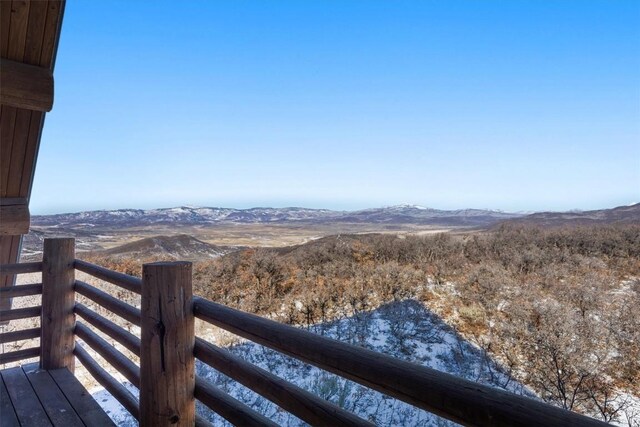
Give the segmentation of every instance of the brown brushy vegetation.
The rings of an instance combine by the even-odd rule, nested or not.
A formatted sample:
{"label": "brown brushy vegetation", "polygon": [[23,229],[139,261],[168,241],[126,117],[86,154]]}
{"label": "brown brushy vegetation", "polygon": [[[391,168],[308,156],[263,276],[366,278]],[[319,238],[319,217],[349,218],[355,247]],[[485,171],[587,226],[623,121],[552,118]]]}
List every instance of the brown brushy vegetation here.
{"label": "brown brushy vegetation", "polygon": [[[410,298],[419,300],[501,364],[507,372],[530,387],[544,399],[565,408],[598,415],[605,420],[615,418],[625,407],[623,399],[614,399],[621,388],[637,396],[640,390],[640,318],[636,312],[640,304],[640,225],[615,227],[590,227],[555,229],[506,226],[490,232],[463,235],[443,234],[427,236],[363,235],[332,236],[299,246],[275,249],[250,249],[194,265],[194,292],[213,301],[296,325],[306,325],[349,316],[376,308],[386,302]],[[140,260],[114,260],[93,257],[92,261],[129,274],[140,275]]]}

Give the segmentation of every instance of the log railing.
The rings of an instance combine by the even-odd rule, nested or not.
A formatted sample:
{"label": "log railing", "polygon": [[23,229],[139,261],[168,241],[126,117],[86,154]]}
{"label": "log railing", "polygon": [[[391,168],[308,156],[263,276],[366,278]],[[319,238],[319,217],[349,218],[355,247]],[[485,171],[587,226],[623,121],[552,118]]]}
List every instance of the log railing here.
{"label": "log railing", "polygon": [[[21,285],[9,287],[0,288],[0,300],[5,307],[10,306],[13,298],[38,295],[42,295],[42,284],[36,284]],[[42,305],[12,309],[0,310],[0,325],[11,321],[37,317],[41,317]],[[0,365],[21,361],[28,359],[39,357],[41,350],[40,346],[34,346],[29,348],[11,351],[0,354]],[[21,263],[4,265],[0,266],[0,277],[11,275],[42,272],[43,262],[35,262],[33,263]],[[22,341],[41,337],[41,327],[37,327],[15,331],[0,333],[0,344]]]}
{"label": "log railing", "polygon": [[[245,386],[311,425],[352,426],[371,426],[369,422],[321,398],[194,335],[194,317],[240,336],[450,420],[466,425],[509,425],[588,426],[605,425],[599,421],[534,400],[331,339],[234,309],[191,295],[191,264],[182,262],[144,264],[141,279],[75,259],[71,239],[47,239],[42,263],[16,264],[2,267],[0,272],[10,274],[45,270],[42,285],[22,285],[0,291],[0,297],[15,297],[43,293],[43,306],[1,311],[0,319],[14,319],[47,314],[47,326],[0,334],[0,342],[41,337],[41,347],[8,353],[0,356],[2,363],[40,355],[41,366],[74,368],[73,357],[144,426],[204,426],[210,423],[195,414],[196,399],[233,424],[252,426],[275,425],[271,420],[204,380],[195,376],[194,364],[197,359]],[[141,307],[137,308],[85,282],[74,279],[76,269],[141,296]],[[77,293],[142,330],[139,337],[74,299]],[[139,390],[139,399],[93,358],[88,349],[98,355]],[[43,335],[51,332],[51,324],[60,325],[57,334],[61,349]],[[109,336],[132,354],[130,359],[96,332]]]}

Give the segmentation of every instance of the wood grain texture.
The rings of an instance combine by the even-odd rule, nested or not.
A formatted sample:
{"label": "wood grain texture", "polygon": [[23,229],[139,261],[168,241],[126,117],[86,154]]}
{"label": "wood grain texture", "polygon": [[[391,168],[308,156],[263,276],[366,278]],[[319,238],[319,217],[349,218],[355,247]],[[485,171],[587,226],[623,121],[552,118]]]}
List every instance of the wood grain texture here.
{"label": "wood grain texture", "polygon": [[0,206],[0,235],[7,235],[11,236],[16,235],[27,234],[30,226],[30,215],[28,207],[25,203],[20,205],[6,205]]}
{"label": "wood grain texture", "polygon": [[6,385],[9,396],[19,421],[22,426],[52,426],[50,421],[30,383],[21,367],[4,370],[0,373]]}
{"label": "wood grain texture", "polygon": [[8,49],[9,37],[11,25],[11,1],[0,1],[0,56],[5,57],[7,53]]}
{"label": "wood grain texture", "polygon": [[116,425],[102,409],[80,382],[67,370],[67,369],[50,370],[49,373],[85,425],[90,426],[103,426],[107,427]]}
{"label": "wood grain texture", "polygon": [[[46,25],[46,21],[48,9],[48,3],[45,1],[32,1],[30,6],[25,48],[23,59],[23,63],[40,66],[40,60],[42,52],[42,47],[44,40],[44,34]],[[51,69],[46,64],[46,68]]]}
{"label": "wood grain texture", "polygon": [[141,318],[141,311],[131,305],[127,304],[103,291],[100,290],[82,281],[76,280],[75,285],[76,292],[88,298],[126,320],[137,326],[140,326]]}
{"label": "wood grain texture", "polygon": [[13,0],[11,6],[11,17],[9,39],[6,54],[4,51],[2,57],[19,62],[23,61],[27,35],[29,17],[30,1],[22,0]]}
{"label": "wood grain texture", "polygon": [[3,427],[20,427],[17,416],[14,409],[12,404],[4,381],[0,375],[0,411],[1,423]]}
{"label": "wood grain texture", "polygon": [[83,318],[90,324],[117,341],[134,354],[139,357],[140,353],[141,342],[139,338],[124,329],[113,322],[101,316],[82,304],[76,303],[74,310],[75,313]]}
{"label": "wood grain texture", "polygon": [[81,260],[75,260],[74,267],[78,270],[100,279],[116,285],[135,293],[140,294],[141,292],[142,280],[139,278],[107,269],[103,267]]}
{"label": "wood grain texture", "polygon": [[35,171],[38,149],[44,123],[45,112],[32,111],[29,133],[27,139],[22,173],[19,190],[17,194],[27,198],[30,194],[31,188],[33,181],[33,176]]}
{"label": "wood grain texture", "polygon": [[[8,197],[9,177],[12,155],[16,117],[18,109],[7,105],[2,105],[1,108],[2,113],[0,117],[0,197]],[[14,197],[18,197],[17,193],[9,196]],[[12,262],[7,260],[1,262],[5,263]]]}
{"label": "wood grain texture", "polygon": [[70,372],[74,372],[75,357],[73,357],[75,317],[73,310],[75,299],[74,289],[75,275],[73,264],[75,257],[75,242],[73,238],[59,238],[55,239],[45,239],[44,243],[42,280],[43,284],[42,295],[42,307],[41,325],[42,331],[40,368],[47,369],[67,368]]}
{"label": "wood grain texture", "polygon": [[54,426],[77,427],[84,427],[84,424],[80,418],[75,412],[67,399],[46,370],[32,369],[33,365],[23,366],[27,377],[40,401],[43,408]]}
{"label": "wood grain texture", "polygon": [[143,265],[141,338],[142,344],[141,353],[140,426],[193,426],[195,421],[195,400],[194,396],[195,380],[193,348],[194,350],[194,318],[191,304],[192,296],[192,265],[188,262],[163,262]]}
{"label": "wood grain texture", "polygon": [[[53,75],[50,69],[27,64],[20,62],[0,58],[0,80],[2,84],[0,88],[0,103],[26,110],[45,111],[50,111],[53,105],[54,91]],[[29,125],[26,125],[26,129],[29,129]]]}
{"label": "wood grain texture", "polygon": [[40,57],[39,66],[46,67],[53,69],[55,64],[55,58],[59,41],[64,12],[65,4],[65,0],[48,0],[47,3],[48,9],[44,26],[44,34],[41,54]]}

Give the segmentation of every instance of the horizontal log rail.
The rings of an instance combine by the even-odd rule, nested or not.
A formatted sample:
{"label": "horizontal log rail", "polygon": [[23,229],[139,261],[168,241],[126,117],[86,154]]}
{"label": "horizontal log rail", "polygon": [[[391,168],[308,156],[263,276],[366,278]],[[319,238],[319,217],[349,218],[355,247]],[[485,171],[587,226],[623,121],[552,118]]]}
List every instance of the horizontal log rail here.
{"label": "horizontal log rail", "polygon": [[363,348],[344,343],[221,305],[195,296],[194,301],[194,314],[199,318],[240,336],[326,370],[453,421],[467,425],[493,426],[497,425],[528,426],[532,424],[574,426],[601,426],[606,424],[594,419],[502,390],[483,385],[426,367],[397,359]]}
{"label": "horizontal log rail", "polygon": [[107,335],[114,339],[137,356],[140,357],[140,339],[113,322],[101,316],[82,304],[76,303],[73,311],[80,316],[90,324]]}
{"label": "horizontal log rail", "polygon": [[373,426],[373,424],[289,382],[234,355],[228,351],[215,346],[197,337],[193,353],[198,359],[224,374],[235,380],[306,422],[313,425],[352,426]]}
{"label": "horizontal log rail", "polygon": [[17,285],[9,287],[0,288],[0,299],[7,299],[26,296],[37,295],[42,294],[42,284],[30,284],[26,285]]}
{"label": "horizontal log rail", "polygon": [[75,326],[75,332],[76,336],[81,339],[90,347],[100,355],[119,372],[125,376],[134,386],[140,388],[140,368],[128,358],[117,350],[110,344],[86,326],[78,321]]}
{"label": "horizontal log rail", "polygon": [[195,398],[199,400],[205,405],[234,425],[251,427],[265,426],[276,427],[278,425],[264,416],[229,395],[216,387],[199,378],[196,378],[195,393]]}
{"label": "horizontal log rail", "polygon": [[74,288],[76,292],[84,296],[121,317],[137,326],[140,326],[141,318],[141,314],[140,310],[130,305],[125,303],[103,291],[100,290],[82,281],[76,280]]}
{"label": "horizontal log rail", "polygon": [[95,379],[135,418],[139,420],[139,402],[135,397],[126,387],[113,377],[104,369],[100,365],[96,360],[92,358],[86,350],[80,345],[76,344],[73,352],[80,362],[91,375]]}
{"label": "horizontal log rail", "polygon": [[5,364],[32,358],[39,357],[40,353],[40,346],[26,349],[18,350],[1,354],[0,355],[0,364]]}
{"label": "horizontal log rail", "polygon": [[118,286],[135,293],[140,294],[142,286],[142,280],[139,278],[125,274],[113,271],[103,267],[84,261],[76,259],[73,266],[78,270],[97,278]]}
{"label": "horizontal log rail", "polygon": [[0,333],[0,344],[36,338],[40,338],[41,328],[33,328],[22,330],[3,333]]}
{"label": "horizontal log rail", "polygon": [[29,307],[17,309],[0,310],[0,322],[22,319],[34,317],[38,317],[41,315],[42,307],[40,306],[35,306],[33,307]]}
{"label": "horizontal log rail", "polygon": [[42,272],[42,262],[30,262],[28,263],[22,263],[8,264],[0,265],[0,276],[12,275],[29,273]]}

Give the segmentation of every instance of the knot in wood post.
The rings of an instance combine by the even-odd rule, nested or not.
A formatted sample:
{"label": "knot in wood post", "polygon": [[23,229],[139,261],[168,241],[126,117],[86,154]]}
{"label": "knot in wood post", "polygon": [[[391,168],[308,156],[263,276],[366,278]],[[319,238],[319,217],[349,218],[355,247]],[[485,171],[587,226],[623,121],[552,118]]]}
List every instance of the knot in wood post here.
{"label": "knot in wood post", "polygon": [[40,359],[40,368],[49,370],[60,368],[66,368],[73,373],[75,366],[75,359],[73,354],[74,342],[75,315],[73,311],[75,300],[74,284],[75,280],[74,262],[75,258],[75,240],[71,238],[44,239],[42,281],[41,344]]}
{"label": "knot in wood post", "polygon": [[195,422],[195,401],[194,394],[195,384],[194,359],[193,352],[195,341],[192,302],[192,264],[188,262],[162,262],[143,265],[143,274],[141,312],[141,343],[140,366],[141,381],[140,394],[140,426],[193,426]]}

